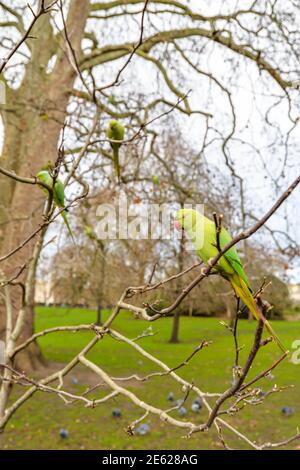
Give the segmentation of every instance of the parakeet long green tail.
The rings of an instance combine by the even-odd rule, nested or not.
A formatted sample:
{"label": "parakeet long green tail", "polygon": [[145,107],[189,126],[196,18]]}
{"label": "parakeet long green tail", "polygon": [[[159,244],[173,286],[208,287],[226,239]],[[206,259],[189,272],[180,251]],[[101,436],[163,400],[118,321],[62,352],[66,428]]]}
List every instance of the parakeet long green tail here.
{"label": "parakeet long green tail", "polygon": [[284,352],[286,352],[286,349],[276,334],[268,321],[264,317],[258,308],[252,295],[244,280],[237,275],[232,275],[229,280],[237,296],[241,299],[251,312],[257,320],[262,320],[266,328],[273,337],[280,348]]}
{"label": "parakeet long green tail", "polygon": [[66,210],[65,210],[61,212],[61,214],[63,218],[65,224],[71,237],[74,244],[75,245],[76,245],[74,237],[70,226],[66,212]]}
{"label": "parakeet long green tail", "polygon": [[117,145],[113,147],[113,153],[114,167],[117,177],[118,182],[120,182],[120,175],[119,158],[119,145],[118,147]]}

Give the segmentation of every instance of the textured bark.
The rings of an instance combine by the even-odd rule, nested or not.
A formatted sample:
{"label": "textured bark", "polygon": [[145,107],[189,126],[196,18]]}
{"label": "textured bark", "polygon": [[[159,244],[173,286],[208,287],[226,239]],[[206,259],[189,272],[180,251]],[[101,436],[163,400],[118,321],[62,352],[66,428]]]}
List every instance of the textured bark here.
{"label": "textured bark", "polygon": [[102,322],[101,317],[102,319],[102,310],[101,305],[97,305],[97,316],[96,325],[101,326]]}
{"label": "textured bark", "polygon": [[180,315],[180,311],[181,310],[177,309],[174,314],[173,319],[172,330],[171,337],[169,341],[171,343],[175,344],[180,342],[179,339],[179,333]]}
{"label": "textured bark", "polygon": [[[21,86],[16,90],[8,90],[6,107],[2,111],[5,135],[1,165],[25,176],[32,176],[48,161],[54,162],[57,157],[57,151],[60,134],[66,115],[68,102],[76,74],[69,61],[64,37],[54,37],[49,15],[43,15],[37,23],[32,34],[36,39],[27,40],[31,47],[31,59],[27,66]],[[40,224],[44,198],[44,194],[38,188],[21,184],[0,175],[0,251],[2,255],[15,247]],[[89,0],[73,0],[68,14],[67,25],[72,46],[79,58],[80,47],[88,12]],[[34,240],[0,267],[9,275],[18,267],[22,265],[30,259],[34,245]],[[23,368],[34,367],[39,362],[40,353],[36,344],[17,356],[18,365]],[[33,333],[34,321],[33,303],[28,308],[25,326],[21,340],[28,338]],[[52,72],[48,75],[46,71],[48,61],[57,52],[57,60]],[[13,295],[14,306],[16,311],[20,302],[20,292],[15,288]],[[0,333],[5,330],[5,318],[2,307],[0,319]],[[34,291],[29,295],[34,299]]]}

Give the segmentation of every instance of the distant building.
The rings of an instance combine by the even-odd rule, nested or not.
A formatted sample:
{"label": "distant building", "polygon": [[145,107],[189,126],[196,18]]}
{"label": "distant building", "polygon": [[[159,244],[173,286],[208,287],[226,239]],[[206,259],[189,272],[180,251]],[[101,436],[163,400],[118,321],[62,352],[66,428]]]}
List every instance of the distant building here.
{"label": "distant building", "polygon": [[54,303],[54,298],[53,293],[52,284],[50,280],[37,279],[36,281],[35,294],[35,303],[39,303],[48,305]]}
{"label": "distant building", "polygon": [[289,284],[288,286],[290,297],[292,301],[292,302],[296,303],[300,303],[300,284]]}

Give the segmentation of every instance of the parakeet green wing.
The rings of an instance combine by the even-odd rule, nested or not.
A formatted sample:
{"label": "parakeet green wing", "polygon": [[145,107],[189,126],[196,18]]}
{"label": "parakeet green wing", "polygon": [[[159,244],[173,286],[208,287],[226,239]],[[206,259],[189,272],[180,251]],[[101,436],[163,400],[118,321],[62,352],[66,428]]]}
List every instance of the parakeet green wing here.
{"label": "parakeet green wing", "polygon": [[[224,255],[223,255],[237,274],[243,279],[247,286],[251,291],[250,284],[248,279],[243,268],[240,258],[236,250],[235,245],[228,250],[226,251]],[[232,239],[232,238],[228,232],[225,228],[222,228],[220,234],[220,247],[222,248],[229,243]]]}
{"label": "parakeet green wing", "polygon": [[[53,197],[55,205],[59,207],[59,208],[63,208],[65,204],[64,189],[64,185],[61,180],[57,178],[54,185],[53,192]],[[44,170],[35,175],[38,179],[46,184],[50,187],[53,187],[53,179],[49,172]],[[74,238],[67,216],[67,209],[66,209],[60,213],[64,221],[70,235],[75,245],[76,245]],[[44,187],[43,190],[48,192]]]}
{"label": "parakeet green wing", "polygon": [[57,179],[54,188],[54,200],[58,207],[64,207],[65,203],[64,190],[64,185],[61,180]]}

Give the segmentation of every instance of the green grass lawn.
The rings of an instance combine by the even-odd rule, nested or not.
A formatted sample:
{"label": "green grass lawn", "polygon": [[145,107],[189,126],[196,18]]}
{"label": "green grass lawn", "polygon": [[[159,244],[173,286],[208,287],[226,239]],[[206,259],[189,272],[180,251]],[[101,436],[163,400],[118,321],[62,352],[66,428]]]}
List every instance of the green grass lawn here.
{"label": "green grass lawn", "polygon": [[[145,420],[150,426],[150,432],[145,436],[130,436],[124,431],[128,425],[144,413],[121,397],[93,409],[85,408],[81,403],[65,404],[57,396],[39,392],[22,406],[9,423],[4,434],[0,438],[0,447],[8,449],[220,449],[213,427],[209,433],[197,433],[187,440],[182,430],[172,428],[153,416],[148,416]],[[179,375],[193,382],[204,391],[221,392],[230,386],[232,378],[231,368],[233,363],[233,340],[229,333],[217,319],[189,318],[183,317],[181,321],[180,344],[174,345],[168,343],[172,318],[161,319],[151,325],[156,335],[139,340],[140,345],[172,367],[181,363],[203,339],[212,341],[211,345],[197,354],[188,365],[178,371]],[[295,386],[268,397],[262,405],[246,408],[234,417],[225,418],[256,442],[279,441],[295,433],[300,423],[300,365],[294,365],[288,358],[273,372],[274,378],[263,378],[258,385],[266,392],[276,384],[281,387],[291,384]],[[114,377],[127,376],[134,372],[140,375],[159,370],[154,364],[139,355],[130,347],[105,336],[87,356]],[[92,337],[94,333],[83,332],[79,333],[54,333],[41,338],[39,343],[52,371],[58,369],[60,364],[70,360]],[[124,386],[135,392],[142,400],[166,409],[169,405],[165,397],[171,390],[178,399],[184,395],[179,385],[169,377],[155,377],[146,382],[121,382]],[[55,326],[88,323],[95,321],[95,312],[81,309],[58,309],[41,307],[37,309],[36,331]],[[98,378],[81,367],[76,367],[66,379],[65,388],[75,393],[80,393],[88,386],[99,382]],[[135,318],[127,312],[122,312],[112,326],[132,339],[137,336],[150,325]],[[300,339],[300,322],[279,322],[274,322],[274,328],[289,349],[294,340]],[[281,353],[273,343],[261,350],[251,373],[251,377],[270,366]],[[240,356],[243,361],[249,348],[255,326],[255,322],[239,321],[240,345],[246,345]],[[197,416],[189,409],[195,395],[191,394],[185,405],[188,410],[187,419],[192,419],[199,424],[205,420],[207,415],[203,408]],[[236,448],[248,448],[235,435],[223,429],[228,445]],[[284,405],[294,407],[294,414],[289,417],[282,416],[281,409]],[[68,439],[61,439],[58,432],[63,427],[69,431]],[[113,418],[111,414],[116,407],[122,411],[122,418]],[[100,388],[91,396],[98,397],[103,396],[107,389]],[[25,389],[15,389],[11,398],[15,397]],[[299,442],[289,446],[295,449]],[[173,415],[178,417],[178,412],[174,410]],[[72,383],[76,377],[78,384]]]}

